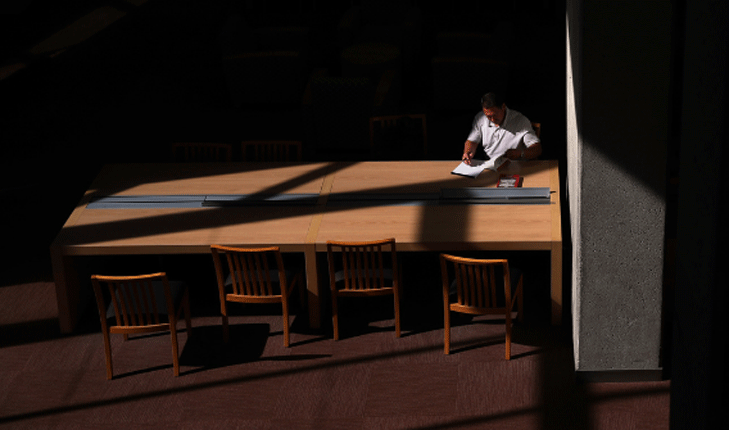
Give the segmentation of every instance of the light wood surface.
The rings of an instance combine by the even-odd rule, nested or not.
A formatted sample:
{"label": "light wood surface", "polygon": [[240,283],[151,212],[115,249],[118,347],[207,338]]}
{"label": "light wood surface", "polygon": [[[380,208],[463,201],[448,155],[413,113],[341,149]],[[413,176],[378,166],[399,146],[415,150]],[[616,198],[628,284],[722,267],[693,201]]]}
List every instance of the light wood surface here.
{"label": "light wood surface", "polygon": [[[208,253],[210,244],[234,246],[280,246],[282,252],[305,252],[310,310],[310,323],[314,328],[320,325],[319,289],[321,284],[316,262],[316,257],[326,251],[326,240],[369,240],[395,236],[400,251],[451,251],[463,249],[522,250],[549,250],[552,256],[552,315],[554,323],[560,323],[562,310],[561,229],[558,165],[556,161],[507,162],[498,173],[486,171],[474,179],[450,174],[458,161],[414,161],[408,162],[299,163],[253,163],[125,164],[105,166],[59,233],[51,248],[62,332],[72,332],[83,296],[74,272],[73,256],[81,255]],[[328,200],[341,193],[398,194],[437,193],[444,188],[495,187],[499,174],[520,174],[523,178],[523,187],[551,187],[550,205],[433,205],[407,204],[378,206],[328,204]],[[94,198],[104,196],[167,195],[203,195],[208,194],[319,194],[317,204],[309,206],[208,207],[191,209],[87,209],[86,204]]]}

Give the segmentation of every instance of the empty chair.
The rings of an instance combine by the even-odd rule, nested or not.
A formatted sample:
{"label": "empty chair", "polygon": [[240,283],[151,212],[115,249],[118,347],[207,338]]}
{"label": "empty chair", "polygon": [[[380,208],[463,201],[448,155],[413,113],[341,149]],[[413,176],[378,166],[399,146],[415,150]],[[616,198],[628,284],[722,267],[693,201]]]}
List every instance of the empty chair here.
{"label": "empty chair", "polygon": [[241,144],[242,157],[243,161],[256,161],[260,162],[267,161],[302,161],[302,143],[299,141],[243,141]]}
{"label": "empty chair", "polygon": [[338,297],[372,296],[390,294],[394,295],[395,337],[400,337],[400,283],[397,260],[395,238],[381,240],[356,242],[327,241],[327,247],[332,303],[332,317],[335,341],[339,339],[339,328]]}
{"label": "empty chair", "polygon": [[[159,273],[131,276],[114,276],[92,275],[91,279],[99,310],[106,356],[107,378],[112,380],[113,374],[111,353],[110,334],[123,334],[126,341],[130,334],[170,331],[172,343],[173,365],[174,375],[179,377],[179,367],[177,333],[176,324],[180,314],[184,309],[187,332],[189,337],[191,328],[189,297],[186,284],[182,282],[168,281],[166,273]],[[105,298],[108,294],[109,305]]]}
{"label": "empty chair", "polygon": [[239,248],[216,245],[210,245],[217,278],[222,319],[224,341],[228,342],[229,338],[228,315],[228,302],[246,303],[281,303],[283,314],[284,347],[289,347],[289,297],[294,287],[303,285],[301,273],[292,274],[285,270],[281,253],[279,247],[251,248]]}
{"label": "empty chair", "polygon": [[[518,275],[517,285],[513,288],[508,259],[476,259],[460,257],[446,254],[440,254],[444,310],[444,334],[445,338],[444,351],[446,355],[450,353],[450,311],[474,315],[503,315],[505,319],[506,331],[505,357],[508,361],[511,356],[511,334],[512,322],[511,313],[516,303],[518,307],[520,321],[523,317],[522,275]],[[453,276],[448,275],[451,266]],[[497,272],[502,275],[498,281]]]}
{"label": "empty chair", "polygon": [[230,162],[232,159],[232,145],[222,143],[200,142],[176,142],[171,145],[172,155],[172,161],[181,162]]}

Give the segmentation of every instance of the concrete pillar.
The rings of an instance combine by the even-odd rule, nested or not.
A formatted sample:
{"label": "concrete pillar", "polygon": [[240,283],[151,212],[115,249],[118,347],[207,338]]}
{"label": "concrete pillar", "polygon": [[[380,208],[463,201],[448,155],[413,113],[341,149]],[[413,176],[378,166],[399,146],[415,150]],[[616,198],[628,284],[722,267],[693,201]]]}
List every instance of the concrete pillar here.
{"label": "concrete pillar", "polygon": [[572,248],[572,325],[576,371],[582,376],[622,380],[659,378],[661,374],[662,293],[666,202],[666,171],[669,123],[671,108],[671,35],[672,1],[628,1],[569,0],[567,4],[568,94],[568,165],[567,192],[570,208]]}

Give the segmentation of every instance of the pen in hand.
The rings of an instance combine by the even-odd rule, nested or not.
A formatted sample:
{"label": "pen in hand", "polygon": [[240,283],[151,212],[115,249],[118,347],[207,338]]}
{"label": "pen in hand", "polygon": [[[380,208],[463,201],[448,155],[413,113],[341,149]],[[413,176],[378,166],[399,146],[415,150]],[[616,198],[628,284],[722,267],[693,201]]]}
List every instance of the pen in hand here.
{"label": "pen in hand", "polygon": [[463,154],[462,159],[463,163],[470,165],[471,163],[471,155],[467,152]]}

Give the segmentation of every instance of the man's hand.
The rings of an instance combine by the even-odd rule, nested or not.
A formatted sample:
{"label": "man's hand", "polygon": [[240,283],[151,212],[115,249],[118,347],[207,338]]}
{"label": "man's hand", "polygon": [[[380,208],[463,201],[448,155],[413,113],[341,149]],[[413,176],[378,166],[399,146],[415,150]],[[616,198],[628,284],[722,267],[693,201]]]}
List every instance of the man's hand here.
{"label": "man's hand", "polygon": [[476,144],[467,140],[464,145],[464,151],[462,156],[462,160],[465,164],[469,165],[471,164],[471,160],[475,154],[476,150]]}
{"label": "man's hand", "polygon": [[523,158],[524,152],[523,150],[517,149],[509,149],[511,150],[507,150],[505,154],[508,159],[513,160],[518,160],[522,158]]}
{"label": "man's hand", "polygon": [[466,152],[465,151],[462,157],[462,160],[465,164],[470,165],[471,163],[472,155]]}

